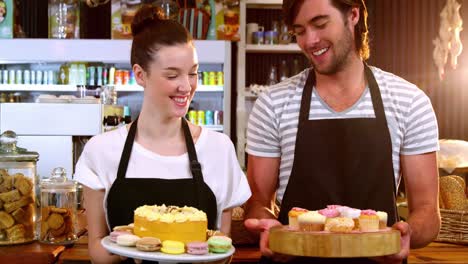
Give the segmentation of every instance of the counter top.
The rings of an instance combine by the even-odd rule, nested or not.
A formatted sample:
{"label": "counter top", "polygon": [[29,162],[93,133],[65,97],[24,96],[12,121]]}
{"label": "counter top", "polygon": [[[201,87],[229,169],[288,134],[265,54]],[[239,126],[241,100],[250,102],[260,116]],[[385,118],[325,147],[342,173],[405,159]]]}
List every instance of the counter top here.
{"label": "counter top", "polygon": [[[89,258],[87,246],[87,236],[83,236],[71,247],[58,246],[42,244],[38,242],[23,245],[11,246],[6,246],[0,247],[0,263],[25,263],[40,264],[53,263],[66,264],[91,263]],[[455,264],[468,263],[468,246],[433,242],[424,248],[412,250],[407,263],[424,264]],[[260,256],[258,248],[251,246],[237,246],[232,262],[233,264],[248,263],[257,263]]]}

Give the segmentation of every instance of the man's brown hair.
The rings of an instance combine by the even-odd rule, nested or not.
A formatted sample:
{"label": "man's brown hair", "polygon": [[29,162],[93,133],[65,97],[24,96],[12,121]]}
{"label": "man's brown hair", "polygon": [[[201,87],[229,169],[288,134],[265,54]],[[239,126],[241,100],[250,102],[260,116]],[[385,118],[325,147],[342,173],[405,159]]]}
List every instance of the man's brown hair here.
{"label": "man's brown hair", "polygon": [[[333,6],[339,10],[345,18],[349,11],[354,7],[359,8],[359,12],[360,18],[358,24],[354,27],[355,39],[355,43],[356,49],[363,60],[368,60],[370,54],[367,19],[368,15],[367,8],[365,4],[364,0],[329,0]],[[305,0],[283,0],[283,10],[285,23],[290,27],[291,27],[298,13],[300,8],[303,4]]]}

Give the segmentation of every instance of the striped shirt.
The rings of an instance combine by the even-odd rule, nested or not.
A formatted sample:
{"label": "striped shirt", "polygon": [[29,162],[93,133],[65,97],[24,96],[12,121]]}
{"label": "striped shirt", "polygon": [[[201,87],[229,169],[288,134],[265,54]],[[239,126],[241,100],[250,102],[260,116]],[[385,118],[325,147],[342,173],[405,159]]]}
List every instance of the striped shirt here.
{"label": "striped shirt", "polygon": [[[259,96],[250,114],[247,131],[247,145],[246,152],[251,155],[262,157],[281,157],[277,195],[277,200],[281,202],[292,170],[299,114],[303,88],[308,76],[309,68],[299,74],[271,87]],[[392,143],[392,157],[396,187],[400,182],[400,155],[416,155],[439,150],[438,139],[438,129],[436,117],[429,98],[418,87],[395,75],[381,70],[375,67],[371,67],[373,73],[379,86],[381,94]],[[332,119],[369,118],[375,118],[370,92],[368,86],[359,100],[350,108],[341,112],[336,112],[328,106],[316,92],[316,88],[313,90],[309,115],[309,120]]]}

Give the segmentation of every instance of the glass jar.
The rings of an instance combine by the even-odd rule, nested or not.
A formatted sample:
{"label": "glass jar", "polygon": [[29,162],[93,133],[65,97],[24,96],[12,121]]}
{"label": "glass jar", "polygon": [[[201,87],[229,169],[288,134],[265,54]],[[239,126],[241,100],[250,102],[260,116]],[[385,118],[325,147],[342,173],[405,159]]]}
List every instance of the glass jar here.
{"label": "glass jar", "polygon": [[37,238],[36,231],[35,181],[36,175],[36,165],[39,155],[37,152],[30,152],[25,149],[16,146],[17,140],[16,132],[11,131],[5,131],[0,137],[0,240],[0,245],[11,245],[31,242]]}
{"label": "glass jar", "polygon": [[49,0],[48,5],[49,27],[49,38],[70,39],[79,38],[79,18],[80,14],[79,5],[80,4],[79,0]]}
{"label": "glass jar", "polygon": [[40,232],[40,242],[51,244],[71,244],[77,240],[76,223],[77,195],[77,185],[75,181],[67,179],[65,169],[60,167],[53,169],[50,178],[43,179],[41,182],[41,209]]}

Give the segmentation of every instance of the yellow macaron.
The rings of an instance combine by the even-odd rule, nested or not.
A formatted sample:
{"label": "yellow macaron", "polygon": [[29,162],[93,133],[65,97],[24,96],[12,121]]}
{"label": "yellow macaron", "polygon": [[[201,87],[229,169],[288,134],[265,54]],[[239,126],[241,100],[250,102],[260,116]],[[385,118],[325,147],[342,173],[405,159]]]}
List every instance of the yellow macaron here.
{"label": "yellow macaron", "polygon": [[162,246],[161,250],[163,253],[172,254],[183,254],[185,251],[185,244],[181,242],[178,241],[166,240],[162,242]]}

